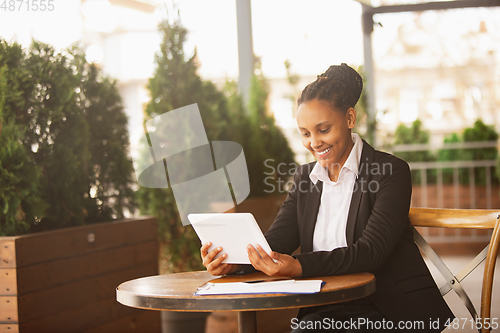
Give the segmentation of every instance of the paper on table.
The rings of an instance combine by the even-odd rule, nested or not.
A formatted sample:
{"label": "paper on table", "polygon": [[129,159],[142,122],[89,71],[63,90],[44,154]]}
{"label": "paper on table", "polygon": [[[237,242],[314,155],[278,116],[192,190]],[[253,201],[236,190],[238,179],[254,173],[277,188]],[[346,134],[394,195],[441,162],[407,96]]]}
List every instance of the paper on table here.
{"label": "paper on table", "polygon": [[276,281],[253,283],[240,282],[224,283],[211,283],[209,282],[199,288],[195,294],[196,295],[210,295],[233,294],[246,294],[269,293],[316,293],[320,291],[324,282],[321,280],[286,280],[282,281]]}

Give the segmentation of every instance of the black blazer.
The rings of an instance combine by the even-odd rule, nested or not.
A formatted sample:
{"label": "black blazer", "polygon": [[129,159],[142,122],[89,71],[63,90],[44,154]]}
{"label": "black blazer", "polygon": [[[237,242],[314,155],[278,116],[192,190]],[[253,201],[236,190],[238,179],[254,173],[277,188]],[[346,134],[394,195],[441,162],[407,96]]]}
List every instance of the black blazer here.
{"label": "black blazer", "polygon": [[[313,252],[313,234],[319,208],[323,182],[311,183],[309,176],[315,162],[300,166],[295,173],[293,185],[274,222],[265,235],[272,249],[277,252],[291,254],[300,246],[301,253],[293,256],[302,264],[303,277],[326,276],[370,271],[376,278],[376,292],[369,297],[387,319],[396,324],[403,321],[422,321],[425,326],[425,330],[413,330],[420,332],[440,332],[447,320],[455,317],[442,297],[413,239],[413,235],[408,216],[412,191],[411,176],[408,164],[395,156],[375,150],[363,140],[363,147],[358,175],[355,183],[347,220],[346,233],[347,247],[326,251]],[[439,321],[439,329],[429,327],[430,319]]]}

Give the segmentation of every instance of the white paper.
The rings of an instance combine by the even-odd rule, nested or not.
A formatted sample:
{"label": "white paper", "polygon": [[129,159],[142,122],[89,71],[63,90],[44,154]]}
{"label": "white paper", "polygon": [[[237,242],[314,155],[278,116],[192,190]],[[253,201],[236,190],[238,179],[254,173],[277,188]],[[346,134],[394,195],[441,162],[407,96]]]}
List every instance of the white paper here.
{"label": "white paper", "polygon": [[275,281],[252,283],[241,282],[223,283],[208,283],[200,287],[194,295],[210,295],[233,294],[243,294],[276,293],[316,293],[320,291],[323,283],[323,280],[285,280],[283,281]]}

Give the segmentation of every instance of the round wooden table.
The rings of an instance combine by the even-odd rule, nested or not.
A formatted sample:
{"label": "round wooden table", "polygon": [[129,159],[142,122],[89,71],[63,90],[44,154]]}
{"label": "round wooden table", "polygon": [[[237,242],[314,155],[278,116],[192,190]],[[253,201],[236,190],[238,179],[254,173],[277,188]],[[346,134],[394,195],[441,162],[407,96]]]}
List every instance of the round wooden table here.
{"label": "round wooden table", "polygon": [[260,272],[244,275],[233,275],[221,277],[214,277],[206,271],[198,271],[146,277],[124,282],[117,287],[117,301],[124,305],[137,308],[170,311],[193,312],[238,311],[239,333],[256,333],[256,311],[305,307],[337,303],[361,298],[372,294],[375,290],[375,276],[370,273],[363,273],[347,275],[310,278],[314,280],[320,279],[326,282],[319,293],[309,294],[250,294],[198,296],[194,294],[198,288],[208,282],[216,283],[233,282],[241,282],[259,280],[274,280]]}

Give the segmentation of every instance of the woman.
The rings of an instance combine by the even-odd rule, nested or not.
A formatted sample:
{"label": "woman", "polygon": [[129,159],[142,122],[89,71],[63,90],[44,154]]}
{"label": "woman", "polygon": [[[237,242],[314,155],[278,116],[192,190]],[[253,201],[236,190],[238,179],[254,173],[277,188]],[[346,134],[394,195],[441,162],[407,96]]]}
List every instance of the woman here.
{"label": "woman", "polygon": [[[308,277],[347,274],[361,272],[372,272],[376,278],[376,292],[365,298],[345,303],[300,309],[298,317],[304,325],[296,325],[294,332],[313,332],[304,328],[310,322],[321,321],[325,318],[345,322],[343,332],[372,332],[373,328],[348,325],[358,318],[364,318],[370,321],[386,322],[386,327],[405,332],[438,332],[444,329],[446,321],[455,318],[440,294],[413,240],[413,235],[408,215],[411,197],[411,175],[407,163],[392,155],[375,150],[352,131],[356,123],[356,112],[354,108],[362,92],[363,84],[360,75],[346,64],[332,66],[304,89],[298,101],[297,121],[304,145],[318,161],[298,167],[294,177],[294,183],[275,220],[265,236],[273,251],[270,258],[260,247],[247,247],[252,266],[222,264],[225,255],[212,259],[224,249],[218,248],[206,253],[211,244],[205,244],[200,248],[204,266],[213,275],[248,272],[257,269],[271,276],[296,277]],[[301,254],[290,255],[300,246]]]}

